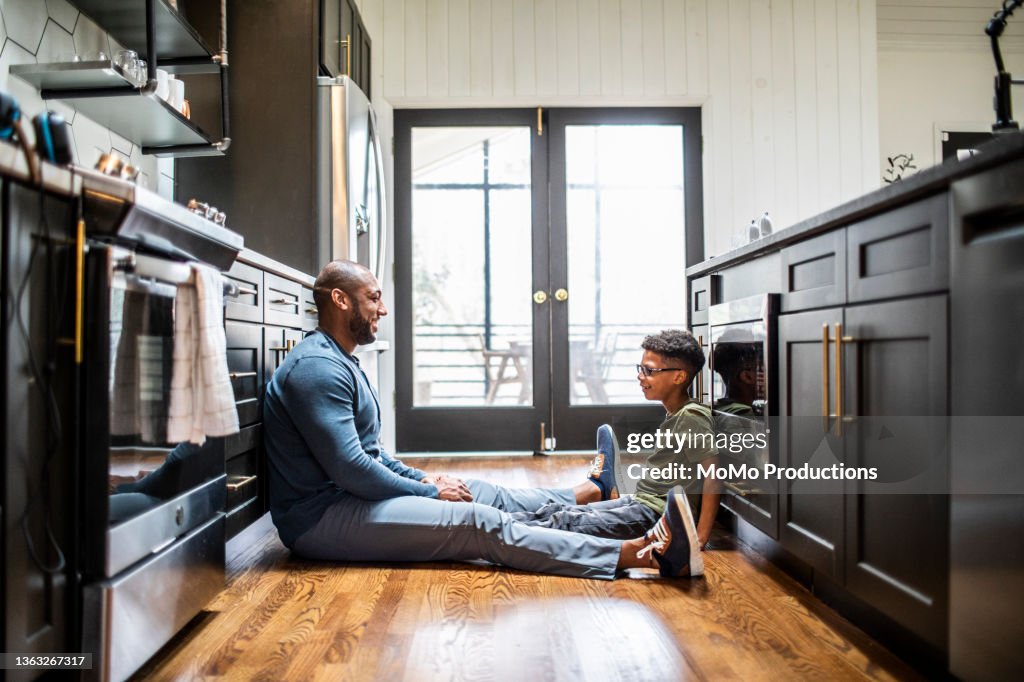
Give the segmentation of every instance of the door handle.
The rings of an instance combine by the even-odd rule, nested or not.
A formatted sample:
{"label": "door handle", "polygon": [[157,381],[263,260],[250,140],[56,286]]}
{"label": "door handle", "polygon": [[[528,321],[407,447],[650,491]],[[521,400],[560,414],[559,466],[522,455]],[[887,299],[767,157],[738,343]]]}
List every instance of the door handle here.
{"label": "door handle", "polygon": [[533,300],[537,305],[542,304],[546,302],[548,298],[548,293],[542,290],[536,290],[533,295]]}

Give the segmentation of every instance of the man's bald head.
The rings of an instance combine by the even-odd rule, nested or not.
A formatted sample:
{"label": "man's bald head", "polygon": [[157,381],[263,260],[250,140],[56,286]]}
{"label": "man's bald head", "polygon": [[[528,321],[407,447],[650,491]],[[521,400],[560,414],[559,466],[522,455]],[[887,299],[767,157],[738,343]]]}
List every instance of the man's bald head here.
{"label": "man's bald head", "polygon": [[372,282],[374,277],[371,271],[361,264],[347,260],[335,260],[324,266],[315,281],[313,295],[319,313],[322,317],[325,312],[331,308],[331,292],[335,289],[339,289],[351,297],[362,287]]}

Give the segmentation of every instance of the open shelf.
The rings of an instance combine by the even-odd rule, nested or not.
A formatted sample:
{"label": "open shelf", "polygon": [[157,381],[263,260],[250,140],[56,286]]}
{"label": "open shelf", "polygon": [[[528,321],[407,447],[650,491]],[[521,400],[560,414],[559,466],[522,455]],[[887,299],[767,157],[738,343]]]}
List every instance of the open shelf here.
{"label": "open shelf", "polygon": [[[165,0],[154,0],[154,29],[155,47],[160,67],[175,71],[174,67],[163,64],[164,60],[175,59],[204,58],[210,61],[210,70],[215,73],[217,65],[212,62],[213,52],[184,17]],[[71,2],[121,44],[146,56],[146,0],[71,0]]]}
{"label": "open shelf", "polygon": [[[108,61],[91,61],[42,64],[12,65],[10,72],[39,89],[44,99],[52,99],[58,92],[60,100],[72,106],[80,113],[141,146],[144,153],[159,156],[206,156],[223,155],[222,151],[213,145],[210,136],[162,99],[153,94],[143,94],[136,82],[126,76],[120,67]],[[105,94],[97,97],[97,89],[102,89]],[[162,153],[161,148],[178,147]]]}

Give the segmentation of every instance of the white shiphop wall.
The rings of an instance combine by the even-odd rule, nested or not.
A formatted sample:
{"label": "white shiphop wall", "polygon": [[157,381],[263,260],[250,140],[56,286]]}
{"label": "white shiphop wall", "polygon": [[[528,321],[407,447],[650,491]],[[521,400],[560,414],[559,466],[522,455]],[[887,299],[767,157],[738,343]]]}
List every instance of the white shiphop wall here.
{"label": "white shiphop wall", "polygon": [[392,107],[699,106],[703,112],[705,249],[708,256],[729,250],[735,231],[768,209],[779,229],[878,187],[878,91],[875,0],[363,0],[361,12],[379,17],[383,34],[371,30],[375,55],[381,55],[383,96]]}

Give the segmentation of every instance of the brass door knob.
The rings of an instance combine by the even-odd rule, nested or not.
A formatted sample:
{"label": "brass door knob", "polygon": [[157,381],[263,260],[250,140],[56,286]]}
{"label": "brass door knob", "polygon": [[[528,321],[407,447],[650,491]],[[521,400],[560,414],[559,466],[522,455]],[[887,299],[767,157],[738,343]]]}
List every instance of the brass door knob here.
{"label": "brass door knob", "polygon": [[536,290],[533,295],[533,299],[536,304],[542,304],[547,301],[548,296],[546,292],[542,290]]}
{"label": "brass door knob", "polygon": [[560,288],[555,292],[554,297],[558,302],[564,302],[568,299],[569,295],[568,291],[564,288]]}

